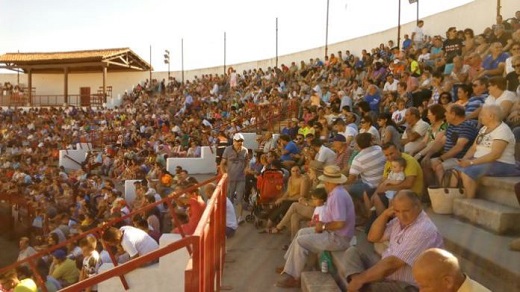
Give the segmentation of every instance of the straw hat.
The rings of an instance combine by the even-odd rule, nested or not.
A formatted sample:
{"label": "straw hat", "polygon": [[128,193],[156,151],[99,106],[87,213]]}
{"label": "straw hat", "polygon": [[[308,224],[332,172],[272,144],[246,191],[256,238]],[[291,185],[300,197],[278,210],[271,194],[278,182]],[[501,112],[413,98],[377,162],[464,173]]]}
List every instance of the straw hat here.
{"label": "straw hat", "polygon": [[335,165],[328,165],[330,166],[325,166],[323,173],[324,174],[318,177],[320,181],[332,183],[337,184],[343,184],[347,181],[347,177],[341,173],[341,171],[339,167]]}

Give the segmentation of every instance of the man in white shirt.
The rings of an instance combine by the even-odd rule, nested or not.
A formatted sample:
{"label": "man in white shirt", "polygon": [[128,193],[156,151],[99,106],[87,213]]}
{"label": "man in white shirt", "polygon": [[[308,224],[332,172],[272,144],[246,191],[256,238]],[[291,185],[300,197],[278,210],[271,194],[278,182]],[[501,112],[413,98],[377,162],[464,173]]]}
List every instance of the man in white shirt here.
{"label": "man in white shirt", "polygon": [[106,230],[103,234],[102,238],[108,245],[113,246],[121,246],[125,252],[127,252],[131,259],[138,257],[151,252],[159,248],[159,246],[156,241],[145,232],[137,228],[130,226],[124,226],[119,229],[112,227]]}
{"label": "man in white shirt", "polygon": [[423,29],[424,24],[424,20],[419,20],[416,27],[412,33],[412,34],[411,38],[414,44],[416,50],[421,50],[426,40],[426,35]]}
{"label": "man in white shirt", "polygon": [[330,165],[335,165],[335,162],[337,154],[331,149],[323,145],[323,142],[319,139],[314,139],[311,143],[311,147],[313,147],[317,153],[315,157],[315,161],[316,160],[323,163],[324,167]]}
{"label": "man in white shirt", "polygon": [[390,75],[387,75],[385,84],[383,90],[383,94],[385,94],[391,92],[397,92],[397,90],[398,80],[394,79],[394,77],[392,74],[388,74]]}
{"label": "man in white shirt", "polygon": [[34,248],[30,246],[29,238],[27,237],[21,237],[19,243],[19,247],[20,249],[17,261],[21,261],[37,253],[35,249]]}
{"label": "man in white shirt", "polygon": [[420,290],[425,292],[430,291],[461,292],[489,292],[490,290],[473,280],[467,275],[462,272],[457,258],[452,254],[445,250],[437,248],[433,248],[425,251],[417,258],[413,266],[413,275],[417,283]]}
{"label": "man in white shirt", "polygon": [[401,143],[404,147],[404,152],[405,152],[413,156],[416,153],[421,150],[422,140],[427,133],[430,125],[421,119],[421,115],[418,109],[413,106],[406,111],[405,115],[405,119],[408,126],[403,134],[402,138]]}

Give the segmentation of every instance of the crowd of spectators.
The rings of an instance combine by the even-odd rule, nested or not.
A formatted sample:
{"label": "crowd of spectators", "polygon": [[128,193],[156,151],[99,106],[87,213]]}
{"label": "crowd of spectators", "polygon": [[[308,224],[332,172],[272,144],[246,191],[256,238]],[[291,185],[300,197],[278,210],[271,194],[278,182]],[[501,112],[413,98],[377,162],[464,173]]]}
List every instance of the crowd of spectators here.
{"label": "crowd of spectators", "polygon": [[[233,187],[229,194],[228,211],[231,235],[242,221],[242,206],[246,205],[252,183],[267,169],[279,169],[288,181],[287,191],[274,203],[278,206],[269,216],[268,233],[277,233],[290,226],[293,241],[287,246],[286,265],[278,271],[290,275],[278,283],[284,287],[297,286],[307,253],[325,250],[347,250],[352,256],[348,278],[353,292],[374,281],[395,280],[399,289],[417,285],[412,274],[413,261],[424,249],[443,246],[435,227],[420,207],[427,186],[437,183],[446,170],[459,170],[469,198],[474,197],[478,179],[485,175],[519,175],[518,162],[520,134],[520,11],[507,23],[498,18],[496,24],[477,35],[470,29],[447,28],[446,35],[428,36],[422,21],[406,41],[398,47],[390,41],[357,56],[348,51],[275,68],[246,70],[239,74],[234,70],[225,75],[204,75],[185,82],[146,81],[124,95],[122,104],[119,108],[94,110],[71,107],[23,110],[10,107],[0,113],[2,192],[28,199],[37,213],[32,225],[32,237],[20,242],[24,258],[37,250],[65,241],[67,237],[92,228],[107,220],[123,215],[196,183],[184,169],[171,174],[165,169],[167,157],[200,157],[201,146],[216,145],[222,172],[233,172]],[[54,290],[94,274],[99,262],[110,261],[94,237],[56,251],[41,261],[41,273]],[[160,206],[105,232],[102,239],[116,250],[121,262],[157,248],[157,240],[165,229],[162,223],[164,208]],[[270,131],[260,139],[260,148],[255,155],[243,151],[241,131],[266,117],[265,105],[274,105],[283,112],[290,101],[300,104],[297,116],[288,123],[276,141]],[[370,242],[389,240],[391,248],[380,261],[362,262],[357,250],[350,248],[355,224],[366,225]],[[74,149],[79,142],[92,142],[94,148],[80,170],[71,172],[56,167],[59,149]],[[188,209],[185,224],[177,227],[190,235],[204,207],[203,193],[194,192],[177,199],[180,209]],[[127,179],[139,179],[136,201],[128,205],[118,188]],[[415,251],[408,254],[401,243],[409,225],[416,235],[404,243]],[[298,231],[300,220],[313,218],[312,227]],[[330,196],[317,214],[313,206],[322,206],[324,189]],[[27,277],[30,272],[18,271],[18,278]],[[15,281],[11,273],[1,278]],[[240,164],[240,172],[233,168],[235,163]]]}

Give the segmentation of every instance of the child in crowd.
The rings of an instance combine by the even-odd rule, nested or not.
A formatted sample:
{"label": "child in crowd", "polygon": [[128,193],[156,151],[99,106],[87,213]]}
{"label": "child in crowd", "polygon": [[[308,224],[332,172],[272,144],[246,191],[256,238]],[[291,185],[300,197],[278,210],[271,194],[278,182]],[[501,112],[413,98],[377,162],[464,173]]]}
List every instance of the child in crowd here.
{"label": "child in crowd", "polygon": [[323,188],[315,188],[311,193],[312,204],[315,206],[314,212],[312,217],[311,220],[308,225],[310,227],[314,226],[317,222],[323,221],[323,217],[325,210],[325,205],[327,198],[327,193],[325,189]]}
{"label": "child in crowd", "polygon": [[[83,262],[79,280],[81,281],[94,276],[98,273],[98,270],[102,263],[99,253],[96,249],[97,245],[97,240],[93,235],[89,235],[79,240],[79,245],[82,251],[83,255]],[[85,292],[93,292],[97,291],[97,286],[93,286],[86,289]]]}
{"label": "child in crowd", "polygon": [[[395,185],[399,184],[403,181],[405,180],[405,175],[404,170],[406,166],[406,161],[404,158],[400,157],[395,160],[391,162],[391,170],[386,180],[382,182],[383,184],[388,185]],[[385,193],[386,198],[390,201],[391,201],[396,193],[396,191],[392,190],[387,190]]]}

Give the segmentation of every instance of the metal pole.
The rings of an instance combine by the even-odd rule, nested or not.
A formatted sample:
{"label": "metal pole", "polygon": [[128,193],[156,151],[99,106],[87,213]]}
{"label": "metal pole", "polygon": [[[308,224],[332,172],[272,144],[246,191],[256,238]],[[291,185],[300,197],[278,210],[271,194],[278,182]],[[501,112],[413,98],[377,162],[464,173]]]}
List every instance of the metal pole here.
{"label": "metal pole", "polygon": [[417,21],[416,19],[417,23],[418,25],[419,19],[419,4],[420,0],[417,0]]}
{"label": "metal pole", "polygon": [[149,53],[150,66],[149,75],[149,84],[151,87],[152,81],[152,47],[150,44]]}
{"label": "metal pole", "polygon": [[183,38],[181,38],[181,62],[182,78],[182,83],[184,86],[184,62],[183,45]]}
{"label": "metal pole", "polygon": [[501,15],[501,0],[497,0],[497,16]]}
{"label": "metal pole", "polygon": [[224,32],[224,75],[226,75],[226,32]]}
{"label": "metal pole", "polygon": [[276,18],[276,67],[278,67],[278,18]]}
{"label": "metal pole", "polygon": [[[19,80],[20,72],[18,68],[17,73],[17,84],[19,87],[20,83],[20,78]],[[18,52],[19,54],[19,49]]]}
{"label": "metal pole", "polygon": [[401,44],[400,43],[401,24],[401,0],[399,0],[398,7],[398,24],[397,41],[397,47],[400,49]]}
{"label": "metal pole", "polygon": [[326,19],[326,31],[325,48],[325,56],[328,56],[328,34],[329,16],[329,0],[327,0],[327,4]]}

